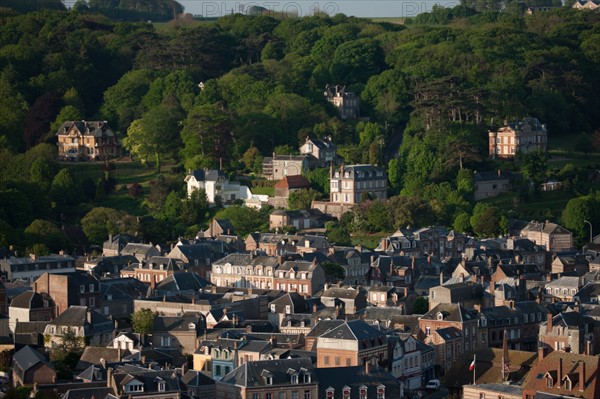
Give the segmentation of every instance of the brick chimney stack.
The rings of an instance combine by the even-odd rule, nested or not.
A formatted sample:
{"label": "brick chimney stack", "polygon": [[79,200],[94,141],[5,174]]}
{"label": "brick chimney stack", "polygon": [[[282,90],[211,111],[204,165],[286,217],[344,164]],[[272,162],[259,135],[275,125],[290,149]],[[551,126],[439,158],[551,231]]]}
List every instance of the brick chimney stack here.
{"label": "brick chimney stack", "polygon": [[579,389],[582,393],[585,389],[586,379],[586,370],[585,361],[580,361],[580,368],[579,385]]}
{"label": "brick chimney stack", "polygon": [[552,332],[553,328],[553,316],[549,311],[548,315],[547,324],[547,333],[549,336]]}
{"label": "brick chimney stack", "polygon": [[563,373],[563,361],[562,356],[559,356],[558,375],[558,386],[560,387],[562,383]]}

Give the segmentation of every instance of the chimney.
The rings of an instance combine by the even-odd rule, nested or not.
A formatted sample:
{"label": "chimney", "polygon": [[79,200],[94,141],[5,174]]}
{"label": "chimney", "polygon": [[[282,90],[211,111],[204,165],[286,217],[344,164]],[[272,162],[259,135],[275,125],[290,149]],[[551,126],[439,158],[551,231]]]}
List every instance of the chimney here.
{"label": "chimney", "polygon": [[312,308],[312,312],[315,313],[317,313],[317,307],[316,303],[314,303]]}
{"label": "chimney", "polygon": [[100,358],[100,363],[102,367],[106,369],[106,360],[104,358]]}
{"label": "chimney", "polygon": [[444,281],[444,274],[442,270],[440,273],[440,286],[443,285]]}
{"label": "chimney", "polygon": [[581,360],[583,361],[580,361],[580,368],[579,385],[579,389],[582,393],[585,389],[586,379],[586,370],[585,361]]}
{"label": "chimney", "polygon": [[558,375],[558,387],[561,387],[563,375],[563,361],[562,356],[559,356]]}
{"label": "chimney", "polygon": [[371,360],[369,358],[365,363],[365,374],[368,375],[370,374],[370,364]]}
{"label": "chimney", "polygon": [[544,345],[540,342],[538,346],[538,362],[540,362],[544,359],[545,355],[545,349]]}
{"label": "chimney", "polygon": [[547,315],[547,335],[551,335],[553,328],[553,315],[549,312]]}
{"label": "chimney", "polygon": [[87,323],[91,325],[92,323],[92,310],[88,309],[86,315],[86,317]]}
{"label": "chimney", "polygon": [[106,372],[107,374],[107,388],[111,388],[112,386],[112,378],[113,372],[112,368],[107,368]]}

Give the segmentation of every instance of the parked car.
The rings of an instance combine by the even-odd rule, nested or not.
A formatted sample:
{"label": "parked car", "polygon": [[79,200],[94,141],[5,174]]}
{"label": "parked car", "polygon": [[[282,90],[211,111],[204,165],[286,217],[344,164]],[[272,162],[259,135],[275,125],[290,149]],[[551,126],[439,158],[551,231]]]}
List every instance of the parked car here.
{"label": "parked car", "polygon": [[425,387],[426,389],[431,390],[437,390],[440,388],[441,384],[440,385],[440,380],[436,379],[431,379],[433,380],[429,380]]}

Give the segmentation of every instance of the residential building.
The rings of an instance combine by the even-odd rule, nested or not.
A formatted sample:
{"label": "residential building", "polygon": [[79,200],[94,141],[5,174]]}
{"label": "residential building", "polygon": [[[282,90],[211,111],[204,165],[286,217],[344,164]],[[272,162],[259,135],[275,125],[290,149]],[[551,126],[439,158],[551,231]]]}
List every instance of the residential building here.
{"label": "residential building", "polygon": [[289,359],[264,360],[260,361],[247,361],[217,381],[216,394],[217,399],[277,399],[281,398],[296,399],[318,399],[318,381],[315,368],[309,358],[293,358]]}
{"label": "residential building", "polygon": [[353,315],[361,312],[366,309],[368,302],[367,293],[362,287],[342,286],[333,286],[325,285],[320,298],[322,304],[327,307],[339,309],[340,314],[345,315]]}
{"label": "residential building", "polygon": [[207,399],[214,399],[216,395],[216,385],[214,380],[198,371],[190,370],[181,377],[181,381],[184,386],[184,392],[191,397]]}
{"label": "residential building", "polygon": [[115,134],[106,121],[68,121],[62,124],[56,133],[59,159],[74,161],[85,160],[95,161],[98,160],[105,161],[111,158],[120,156],[121,147]]}
{"label": "residential building", "polygon": [[475,201],[487,198],[494,197],[506,192],[510,192],[512,189],[512,180],[516,177],[511,171],[503,171],[499,170],[496,172],[478,172],[474,174],[474,197]]}
{"label": "residential building", "polygon": [[[468,240],[466,236],[440,226],[435,226],[416,229],[399,229],[391,236],[382,238],[378,246],[374,251],[385,253],[389,255],[398,255],[416,257],[416,258],[432,256],[442,259],[446,257],[456,257],[461,256],[466,247]],[[426,259],[429,264],[431,259]]]}
{"label": "residential building", "polygon": [[153,257],[157,256],[161,256],[160,249],[155,246],[151,244],[137,243],[127,243],[121,251],[121,256],[132,256],[136,258],[140,262],[145,261]]}
{"label": "residential building", "polygon": [[10,316],[9,327],[10,331],[14,333],[17,322],[49,321],[54,317],[54,307],[50,299],[38,293],[31,291],[27,291],[18,295],[12,299],[9,309],[9,318]]}
{"label": "residential building", "polygon": [[264,176],[269,180],[280,180],[287,176],[297,176],[310,169],[313,163],[314,158],[310,155],[302,154],[304,155],[275,155],[274,153],[272,157],[264,157],[262,167]]}
{"label": "residential building", "polygon": [[84,340],[88,345],[97,346],[106,346],[112,341],[112,337],[114,326],[112,321],[97,311],[88,309],[86,306],[71,306],[57,317],[47,324],[43,335],[48,337],[44,345],[48,348],[53,348],[58,345],[62,344],[64,334],[71,333],[77,338]]}
{"label": "residential building", "polygon": [[152,328],[153,347],[157,348],[172,349],[180,351],[184,354],[192,354],[197,349],[198,343],[197,341],[202,332],[206,329],[205,317],[200,314],[188,313],[182,315],[177,317],[160,315],[155,317]]}
{"label": "residential building", "polygon": [[32,282],[44,273],[56,274],[74,272],[75,270],[75,259],[67,255],[61,255],[39,256],[33,254],[28,257],[20,258],[8,258],[0,260],[0,269],[4,277],[5,281],[11,282],[15,280],[27,280]]}
{"label": "residential building", "polygon": [[140,238],[126,234],[120,234],[114,235],[110,234],[108,240],[103,243],[103,256],[108,257],[116,256],[120,256],[122,251],[128,243],[141,243]]}
{"label": "residential building", "polygon": [[573,275],[582,276],[589,271],[589,266],[588,261],[583,255],[567,256],[563,256],[559,255],[552,261],[551,266],[551,273],[558,275],[558,274],[565,275]]}
{"label": "residential building", "polygon": [[591,317],[585,316],[575,311],[563,312],[556,315],[548,313],[547,320],[539,325],[539,341],[540,347],[545,349],[547,353],[554,351],[562,351],[580,354],[594,355],[600,352],[598,333],[600,333],[600,328],[596,328],[596,322]]}
{"label": "residential building", "polygon": [[331,136],[324,137],[321,139],[311,138],[307,136],[304,144],[300,146],[300,153],[313,156],[318,162],[318,166],[323,167],[328,166],[338,161],[337,150],[337,146],[333,142]]}
{"label": "residential building", "polygon": [[304,189],[306,190],[311,188],[311,183],[304,176],[300,175],[286,175],[279,181],[274,185],[275,193],[275,197],[284,197],[286,200],[286,208],[287,206],[287,199],[292,192],[298,191]]}
{"label": "residential building", "polygon": [[325,273],[323,268],[314,258],[313,262],[301,261],[287,261],[282,264],[274,271],[273,278],[273,287],[277,290],[281,290],[287,292],[296,292],[304,296],[312,296],[323,287],[326,281]]}
{"label": "residential building", "polygon": [[383,168],[372,165],[349,165],[347,166],[342,166],[338,169],[331,169],[330,174],[330,202],[334,203],[351,204],[359,204],[366,196],[374,199],[381,200],[387,199],[387,175]]}
{"label": "residential building", "polygon": [[573,4],[572,8],[580,10],[596,10],[599,6],[600,8],[600,1],[598,0],[578,0]]}
{"label": "residential building", "polygon": [[181,393],[180,376],[171,369],[162,370],[157,370],[130,364],[119,367],[113,371],[110,367],[107,371],[107,386],[113,390],[111,396],[122,399],[130,398],[151,399],[167,399],[172,398],[177,399],[181,398]]}
{"label": "residential building", "polygon": [[321,211],[317,209],[301,210],[280,210],[282,209],[272,211],[269,216],[269,227],[271,230],[284,229],[292,227],[297,231],[308,229],[323,228],[325,224],[326,219]]}
{"label": "residential building", "polygon": [[271,256],[279,256],[284,254],[295,253],[302,255],[306,253],[319,252],[329,255],[333,250],[333,245],[329,242],[325,236],[317,235],[293,235],[273,233],[250,233],[245,241],[247,251],[261,251]]}
{"label": "residential building", "polygon": [[548,221],[542,222],[533,221],[529,223],[520,231],[520,235],[525,237],[537,244],[545,247],[547,251],[555,252],[568,251],[572,250],[574,247],[573,236],[571,232],[559,225]]}
{"label": "residential building", "polygon": [[546,283],[542,293],[544,301],[548,303],[559,302],[572,302],[577,293],[583,286],[583,278],[575,276],[563,276]]}
{"label": "residential building", "polygon": [[318,399],[328,399],[332,398],[351,399],[370,399],[403,398],[402,389],[399,382],[385,369],[368,363],[364,366],[359,366],[339,368],[319,368],[315,370],[319,381],[319,394]]}
{"label": "residential building", "polygon": [[370,326],[361,320],[352,320],[341,324],[332,328],[318,337],[316,342],[317,362],[317,368],[342,367],[359,366],[373,361],[381,365],[387,365],[388,361],[388,347],[385,333],[377,329]]}
{"label": "residential building", "polygon": [[429,308],[430,310],[439,304],[444,303],[460,303],[467,308],[471,308],[475,306],[480,306],[484,305],[484,289],[481,284],[469,281],[465,281],[452,284],[444,284],[436,287],[432,287],[429,291]]}
{"label": "residential building", "polygon": [[425,343],[433,346],[436,354],[436,364],[447,370],[462,354],[476,349],[478,345],[477,338],[479,336],[478,329],[478,316],[476,311],[467,309],[459,304],[445,303],[441,303],[419,318],[419,329],[418,338]]}
{"label": "residential building", "polygon": [[120,274],[121,278],[135,278],[149,285],[154,289],[155,285],[174,273],[182,270],[176,259],[168,257],[156,256],[145,262],[131,265],[121,270]]}
{"label": "residential building", "polygon": [[544,319],[547,311],[544,306],[533,301],[527,302],[518,302],[511,307],[507,306],[481,307],[480,311],[479,320],[479,337],[478,341],[482,347],[489,347],[502,348],[505,333],[508,349],[515,350],[537,351],[539,322]]}
{"label": "residential building", "polygon": [[56,383],[56,373],[47,359],[39,352],[34,349],[30,346],[25,346],[15,353],[13,358],[12,373],[13,386],[17,387],[22,386],[33,386],[33,384]]}
{"label": "residential building", "polygon": [[211,283],[220,287],[249,287],[265,289],[272,289],[274,286],[273,280],[274,272],[279,266],[279,262],[278,257],[249,254],[230,254],[212,264]]}
{"label": "residential building", "polygon": [[599,367],[600,357],[555,351],[545,356],[540,349],[540,355],[522,385],[523,393],[522,399],[531,399],[544,397],[549,398],[596,398],[600,396],[600,371]]}
{"label": "residential building", "polygon": [[392,349],[391,368],[391,374],[396,378],[403,381],[406,390],[415,390],[421,388],[423,379],[422,373],[423,369],[422,365],[423,361],[422,354],[418,341],[412,334],[401,334],[396,341]]}
{"label": "residential building", "polygon": [[490,131],[488,135],[489,137],[489,157],[495,159],[497,158],[502,159],[514,158],[517,153],[542,152],[547,152],[547,138],[548,134],[545,123],[544,125],[536,118],[529,117],[522,120],[523,121],[504,122],[504,126],[495,131]]}
{"label": "residential building", "polygon": [[43,273],[33,284],[33,291],[40,294],[49,296],[53,302],[55,307],[55,315],[59,316],[71,306],[83,306],[92,309],[99,307],[100,301],[100,287],[99,282],[95,277],[88,273],[81,271],[74,271],[69,273],[59,274]]}
{"label": "residential building", "polygon": [[184,180],[187,184],[187,193],[189,198],[195,190],[204,190],[206,194],[209,204],[222,203],[229,203],[239,199],[249,199],[253,196],[249,188],[240,184],[239,182],[230,181],[221,170],[190,170]]}
{"label": "residential building", "polygon": [[331,86],[326,84],[324,95],[328,102],[330,102],[338,111],[342,119],[354,119],[359,117],[360,107],[360,99],[354,92],[346,92],[345,87],[346,86],[340,85]]}

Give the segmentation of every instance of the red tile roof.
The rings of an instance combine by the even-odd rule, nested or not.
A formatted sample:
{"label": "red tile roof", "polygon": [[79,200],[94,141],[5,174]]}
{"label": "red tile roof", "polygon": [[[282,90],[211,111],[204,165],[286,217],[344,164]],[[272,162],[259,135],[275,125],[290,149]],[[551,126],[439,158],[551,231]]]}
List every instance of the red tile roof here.
{"label": "red tile roof", "polygon": [[[600,394],[600,380],[598,377],[600,356],[590,356],[564,352],[554,351],[539,361],[532,369],[523,385],[523,393],[532,395],[537,392],[541,392],[556,395],[562,395],[579,398],[597,398]],[[580,382],[582,374],[585,374],[585,385],[581,387]],[[571,390],[566,389],[567,384],[565,383],[567,378],[571,381]],[[548,387],[548,378],[552,376],[552,387]]]}
{"label": "red tile roof", "polygon": [[301,175],[295,175],[293,176],[286,176],[281,180],[275,184],[274,188],[285,188],[289,189],[300,188],[310,188],[310,182],[306,178]]}

